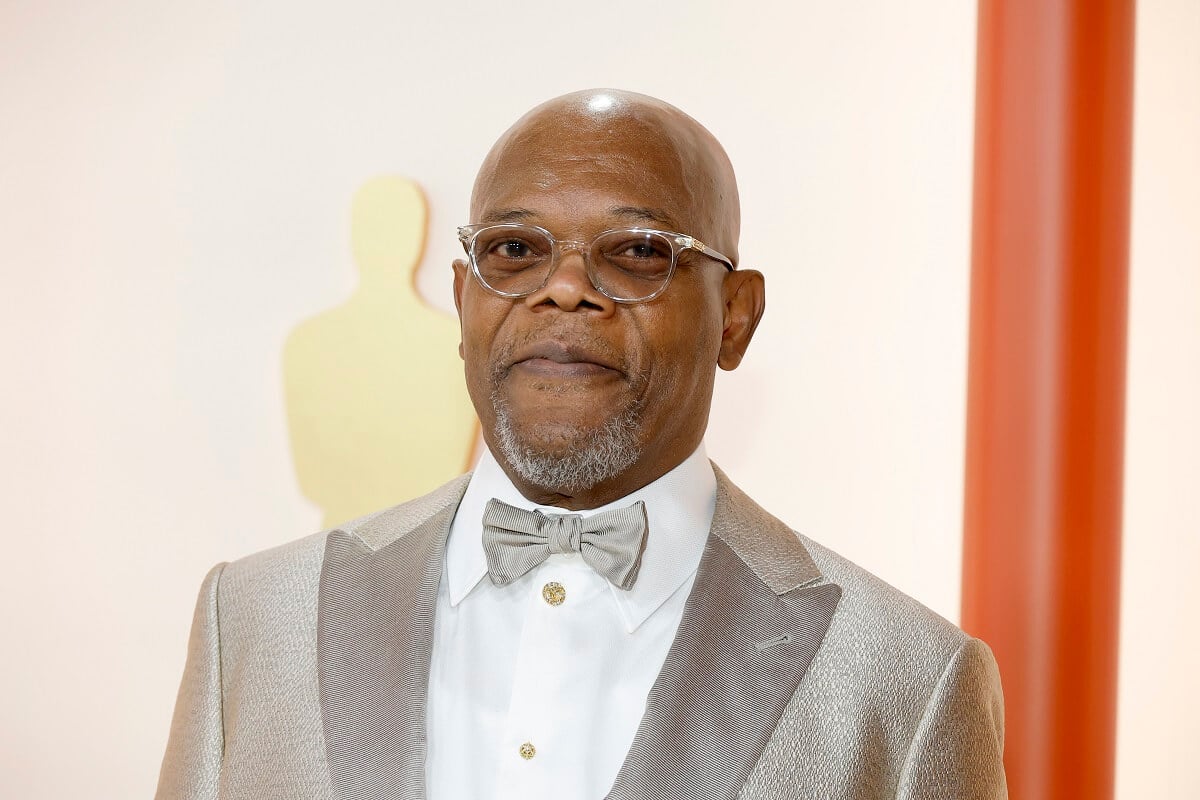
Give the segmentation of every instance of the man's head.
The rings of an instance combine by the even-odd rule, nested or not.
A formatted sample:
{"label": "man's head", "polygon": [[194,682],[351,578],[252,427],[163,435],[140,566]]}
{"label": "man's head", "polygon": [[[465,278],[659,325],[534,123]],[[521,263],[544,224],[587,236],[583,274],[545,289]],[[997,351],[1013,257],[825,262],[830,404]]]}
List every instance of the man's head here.
{"label": "man's head", "polygon": [[644,486],[680,463],[699,443],[706,428],[716,366],[731,370],[740,362],[763,310],[763,276],[751,270],[730,270],[718,259],[695,248],[680,250],[675,271],[665,291],[647,302],[617,303],[591,283],[585,262],[586,244],[611,229],[647,228],[692,236],[736,264],[740,218],[735,177],[724,151],[708,131],[676,108],[647,96],[597,89],[556,98],[527,113],[496,142],[480,169],[471,200],[471,223],[517,223],[545,228],[557,241],[583,242],[585,246],[560,248],[554,269],[543,286],[520,298],[501,297],[480,284],[466,260],[454,263],[454,292],[461,320],[467,383],[489,447],[522,493],[537,501],[572,508],[596,507]]}

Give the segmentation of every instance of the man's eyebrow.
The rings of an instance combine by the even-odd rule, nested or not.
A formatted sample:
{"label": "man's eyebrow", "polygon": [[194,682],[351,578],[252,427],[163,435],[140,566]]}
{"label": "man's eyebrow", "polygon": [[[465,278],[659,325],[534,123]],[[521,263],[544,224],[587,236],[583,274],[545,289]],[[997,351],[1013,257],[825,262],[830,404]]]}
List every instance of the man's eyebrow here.
{"label": "man's eyebrow", "polygon": [[[617,217],[624,217],[632,223],[650,224],[674,230],[678,225],[672,216],[664,210],[649,207],[629,206],[617,206],[608,209],[608,214]],[[521,207],[497,209],[484,214],[480,219],[479,224],[523,223],[538,218],[537,212]]]}
{"label": "man's eyebrow", "polygon": [[677,227],[677,223],[665,210],[647,207],[625,206],[609,208],[609,214],[628,218],[634,221],[647,222],[673,230]]}
{"label": "man's eyebrow", "polygon": [[486,214],[480,219],[480,223],[487,223],[491,224],[524,222],[537,216],[535,212],[528,209],[518,207],[516,208],[495,210]]}

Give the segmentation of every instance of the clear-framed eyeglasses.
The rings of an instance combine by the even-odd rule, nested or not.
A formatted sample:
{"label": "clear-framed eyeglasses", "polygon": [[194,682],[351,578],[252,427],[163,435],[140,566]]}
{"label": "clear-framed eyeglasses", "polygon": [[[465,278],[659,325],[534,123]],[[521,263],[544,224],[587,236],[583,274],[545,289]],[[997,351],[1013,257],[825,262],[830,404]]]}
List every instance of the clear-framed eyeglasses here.
{"label": "clear-framed eyeglasses", "polygon": [[589,280],[598,291],[619,304],[651,301],[665,291],[676,269],[680,253],[686,250],[695,250],[721,263],[730,271],[737,269],[730,259],[688,235],[645,228],[635,228],[604,231],[588,242],[555,239],[549,231],[537,226],[521,224],[479,224],[459,227],[458,236],[467,254],[472,272],[481,285],[495,294],[507,298],[522,298],[545,287],[564,250],[574,250],[582,254]]}

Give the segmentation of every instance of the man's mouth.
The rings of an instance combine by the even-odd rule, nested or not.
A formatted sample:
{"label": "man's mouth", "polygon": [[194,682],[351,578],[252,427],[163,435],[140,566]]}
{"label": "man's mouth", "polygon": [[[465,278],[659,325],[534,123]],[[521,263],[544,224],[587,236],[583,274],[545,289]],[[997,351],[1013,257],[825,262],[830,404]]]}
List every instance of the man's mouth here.
{"label": "man's mouth", "polygon": [[612,359],[593,348],[572,343],[549,340],[533,343],[521,348],[513,356],[510,363],[511,370],[539,377],[564,379],[594,377],[621,373]]}

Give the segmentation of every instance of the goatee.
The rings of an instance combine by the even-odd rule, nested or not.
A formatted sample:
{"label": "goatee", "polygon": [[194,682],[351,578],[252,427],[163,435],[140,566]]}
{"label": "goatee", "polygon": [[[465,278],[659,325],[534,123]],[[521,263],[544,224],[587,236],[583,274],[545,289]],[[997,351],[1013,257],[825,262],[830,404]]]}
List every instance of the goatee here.
{"label": "goatee", "polygon": [[494,389],[491,398],[496,420],[496,441],[505,460],[527,482],[556,493],[569,495],[588,490],[627,471],[640,459],[642,451],[638,438],[641,406],[628,407],[610,418],[598,427],[589,428],[556,426],[551,435],[538,437],[531,432],[519,431],[507,402]]}

